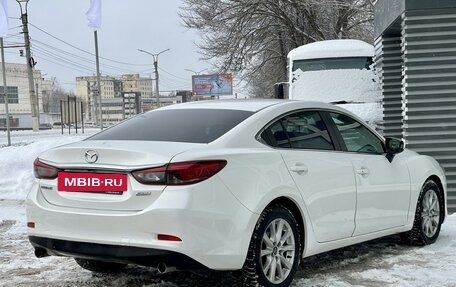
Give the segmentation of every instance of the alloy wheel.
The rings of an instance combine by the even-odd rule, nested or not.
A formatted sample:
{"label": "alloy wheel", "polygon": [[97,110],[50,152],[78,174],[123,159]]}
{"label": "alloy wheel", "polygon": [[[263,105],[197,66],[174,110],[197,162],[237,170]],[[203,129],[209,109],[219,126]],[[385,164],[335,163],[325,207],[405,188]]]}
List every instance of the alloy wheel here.
{"label": "alloy wheel", "polygon": [[294,237],[293,231],[290,225],[286,220],[280,218],[272,221],[266,229],[263,235],[261,246],[261,266],[264,274],[272,284],[279,284],[286,280],[291,271],[295,257],[296,243]]}
{"label": "alloy wheel", "polygon": [[440,216],[440,206],[438,197],[436,193],[433,189],[429,189],[425,194],[422,201],[422,214],[421,212],[422,220],[422,230],[425,235],[430,238],[434,236],[439,226]]}

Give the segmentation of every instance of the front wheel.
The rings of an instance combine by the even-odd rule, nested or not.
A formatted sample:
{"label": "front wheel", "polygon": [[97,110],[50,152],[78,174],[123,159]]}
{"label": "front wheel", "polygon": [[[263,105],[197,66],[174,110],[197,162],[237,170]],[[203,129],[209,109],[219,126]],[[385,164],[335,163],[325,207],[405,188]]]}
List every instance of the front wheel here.
{"label": "front wheel", "polygon": [[408,244],[420,246],[431,244],[435,242],[439,235],[443,218],[441,210],[444,206],[443,200],[440,189],[434,181],[428,180],[423,186],[418,199],[414,223],[412,230],[403,234],[402,235],[402,239]]}
{"label": "front wheel", "polygon": [[300,261],[301,251],[300,235],[297,222],[291,211],[284,207],[280,206],[268,208],[262,213],[252,236],[248,254],[243,269],[243,286],[285,287],[290,285],[297,270]]}

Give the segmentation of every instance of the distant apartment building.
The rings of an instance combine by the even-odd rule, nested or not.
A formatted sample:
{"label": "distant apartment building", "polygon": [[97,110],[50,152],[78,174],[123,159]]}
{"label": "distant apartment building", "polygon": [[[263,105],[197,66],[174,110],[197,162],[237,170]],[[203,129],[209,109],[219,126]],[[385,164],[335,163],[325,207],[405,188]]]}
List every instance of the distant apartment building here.
{"label": "distant apartment building", "polygon": [[[29,128],[32,126],[31,115],[31,104],[27,68],[26,64],[9,63],[5,63],[6,69],[6,78],[10,126],[17,128]],[[55,118],[46,113],[43,107],[47,105],[47,101],[53,90],[53,81],[42,78],[41,70],[34,70],[34,75],[35,91],[38,97],[38,101],[40,114],[40,123],[50,123]],[[3,89],[3,75],[0,68],[0,128],[4,128],[6,124],[5,96]]]}
{"label": "distant apartment building", "polygon": [[[97,122],[95,115],[97,114],[98,98],[98,93],[97,76],[84,76],[82,77],[76,77],[76,96],[82,99],[84,103],[84,109],[85,113],[84,117],[85,121]],[[116,78],[108,76],[102,76],[100,80],[101,94],[101,100],[110,99],[121,98],[122,82]]]}
{"label": "distant apartment building", "polygon": [[[141,108],[140,103],[142,98],[151,98],[154,92],[152,79],[142,77],[138,74],[125,74],[119,78],[107,76],[101,76],[101,94],[103,118],[104,124],[108,124],[115,123],[136,114],[141,112]],[[76,95],[84,100],[85,104],[85,121],[98,122],[96,117],[98,104],[97,91],[97,76],[76,77]]]}
{"label": "distant apartment building", "polygon": [[154,93],[153,80],[150,78],[140,77],[140,75],[138,74],[126,74],[121,76],[122,86],[122,92],[127,93],[135,92],[140,94],[142,98],[149,98],[153,97]]}

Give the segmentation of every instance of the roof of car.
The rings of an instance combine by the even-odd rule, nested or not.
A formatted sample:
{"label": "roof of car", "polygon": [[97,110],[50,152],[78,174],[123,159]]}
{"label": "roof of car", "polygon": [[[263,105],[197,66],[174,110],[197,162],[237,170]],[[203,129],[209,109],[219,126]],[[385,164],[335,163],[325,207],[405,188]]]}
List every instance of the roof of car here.
{"label": "roof of car", "polygon": [[292,100],[270,99],[239,99],[237,100],[220,100],[198,101],[168,106],[161,108],[162,110],[175,109],[213,109],[236,110],[240,110],[256,112],[265,108],[276,105],[282,105],[295,104],[301,108],[309,107],[310,108],[330,108],[334,106],[326,103],[318,102],[302,101]]}

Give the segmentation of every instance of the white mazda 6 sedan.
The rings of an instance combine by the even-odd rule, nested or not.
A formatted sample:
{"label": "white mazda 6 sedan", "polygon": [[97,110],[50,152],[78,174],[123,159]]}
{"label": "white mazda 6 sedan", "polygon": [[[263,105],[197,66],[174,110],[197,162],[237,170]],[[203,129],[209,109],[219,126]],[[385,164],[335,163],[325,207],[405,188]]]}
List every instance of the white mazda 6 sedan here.
{"label": "white mazda 6 sedan", "polygon": [[153,266],[163,273],[170,267],[181,269],[243,270],[243,286],[290,286],[301,258],[399,232],[407,243],[418,245],[435,243],[446,215],[446,182],[443,170],[435,160],[404,148],[402,141],[390,138],[385,139],[351,113],[332,105],[314,102],[275,100],[198,101],[170,106],[139,115],[80,142],[58,147],[41,154],[34,163],[35,180],[27,201],[27,222],[30,241],[38,257],[53,255],[74,257],[79,266],[95,272],[114,272],[129,264]]}

